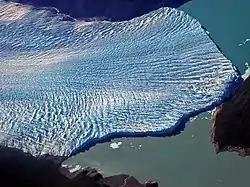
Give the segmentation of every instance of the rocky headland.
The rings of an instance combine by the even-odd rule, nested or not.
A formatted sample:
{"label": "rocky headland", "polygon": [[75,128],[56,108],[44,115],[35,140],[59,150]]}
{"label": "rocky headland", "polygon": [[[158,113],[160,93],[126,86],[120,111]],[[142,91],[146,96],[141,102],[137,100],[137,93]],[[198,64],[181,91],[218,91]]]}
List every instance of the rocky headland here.
{"label": "rocky headland", "polygon": [[211,138],[217,153],[225,151],[236,151],[242,156],[250,155],[250,77],[247,77],[243,83],[243,85],[238,89],[236,93],[231,99],[224,103],[219,107],[217,108],[213,114],[213,122],[211,132]]}

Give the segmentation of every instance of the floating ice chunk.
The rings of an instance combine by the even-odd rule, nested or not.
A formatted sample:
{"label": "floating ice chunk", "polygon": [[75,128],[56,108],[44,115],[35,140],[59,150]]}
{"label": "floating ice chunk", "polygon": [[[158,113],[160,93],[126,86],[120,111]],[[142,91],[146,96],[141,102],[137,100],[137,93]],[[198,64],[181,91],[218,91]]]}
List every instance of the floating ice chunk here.
{"label": "floating ice chunk", "polygon": [[191,117],[190,120],[190,122],[193,122],[199,117],[197,116],[193,117]]}
{"label": "floating ice chunk", "polygon": [[64,164],[62,164],[61,167],[64,168],[68,168],[68,165]]}
{"label": "floating ice chunk", "polygon": [[122,144],[122,142],[116,142],[118,143],[115,142],[113,143],[111,143],[110,146],[112,149],[119,149]]}
{"label": "floating ice chunk", "polygon": [[241,43],[240,42],[239,46],[243,46],[244,45],[248,42],[250,41],[250,39],[248,38],[246,39]]}
{"label": "floating ice chunk", "polygon": [[242,76],[244,80],[245,79],[250,75],[250,68],[248,62],[245,63],[246,68],[245,72]]}
{"label": "floating ice chunk", "polygon": [[80,165],[76,165],[76,166],[69,168],[69,172],[72,173],[74,173],[78,171],[82,168]]}

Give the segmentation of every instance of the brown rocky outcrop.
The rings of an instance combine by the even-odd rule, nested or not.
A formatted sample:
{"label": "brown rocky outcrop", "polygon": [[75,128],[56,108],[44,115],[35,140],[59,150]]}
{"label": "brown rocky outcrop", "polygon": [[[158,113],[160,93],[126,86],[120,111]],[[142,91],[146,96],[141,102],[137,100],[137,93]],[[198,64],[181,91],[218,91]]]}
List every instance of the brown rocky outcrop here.
{"label": "brown rocky outcrop", "polygon": [[216,110],[213,114],[213,123],[211,132],[211,136],[215,149],[217,153],[224,151],[236,151],[243,156],[250,155],[250,76],[243,83],[243,84],[236,93],[231,99],[224,103],[219,107]]}

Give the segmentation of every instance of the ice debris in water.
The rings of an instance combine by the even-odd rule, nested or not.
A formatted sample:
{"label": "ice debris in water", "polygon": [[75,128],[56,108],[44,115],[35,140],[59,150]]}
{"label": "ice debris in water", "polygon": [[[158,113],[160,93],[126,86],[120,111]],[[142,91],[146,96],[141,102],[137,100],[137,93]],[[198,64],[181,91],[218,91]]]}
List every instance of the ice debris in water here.
{"label": "ice debris in water", "polygon": [[116,142],[118,143],[114,142],[110,144],[110,146],[112,149],[116,149],[120,148],[120,147],[122,144],[122,142]]}
{"label": "ice debris in water", "polygon": [[250,38],[245,39],[241,44],[240,42],[239,46],[243,46],[244,45],[248,42],[250,41]]}
{"label": "ice debris in water", "polygon": [[69,172],[72,173],[74,173],[78,171],[82,168],[80,165],[77,165],[71,168],[69,168]]}
{"label": "ice debris in water", "polygon": [[245,72],[242,76],[245,80],[250,74],[250,70],[249,63],[247,62],[245,62],[246,69]]}

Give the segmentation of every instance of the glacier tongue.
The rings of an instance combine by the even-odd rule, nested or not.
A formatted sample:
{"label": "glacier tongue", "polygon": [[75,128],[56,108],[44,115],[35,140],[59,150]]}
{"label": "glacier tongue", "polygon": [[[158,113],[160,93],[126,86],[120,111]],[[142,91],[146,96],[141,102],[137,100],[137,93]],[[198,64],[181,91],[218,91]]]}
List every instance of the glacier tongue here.
{"label": "glacier tongue", "polygon": [[100,22],[64,21],[63,15],[57,14],[49,9],[36,9],[13,3],[7,3],[0,1],[0,8],[0,144],[18,148],[36,155],[49,153],[55,155],[70,155],[87,149],[95,143],[110,138],[132,136],[154,136],[171,135],[177,133],[189,117],[210,109],[218,105],[227,97],[231,95],[235,87],[242,79],[231,63],[219,50],[202,28],[199,22],[181,11],[170,8],[162,8],[132,20],[120,22]]}

